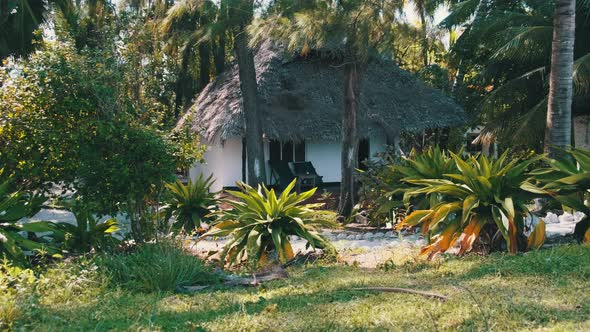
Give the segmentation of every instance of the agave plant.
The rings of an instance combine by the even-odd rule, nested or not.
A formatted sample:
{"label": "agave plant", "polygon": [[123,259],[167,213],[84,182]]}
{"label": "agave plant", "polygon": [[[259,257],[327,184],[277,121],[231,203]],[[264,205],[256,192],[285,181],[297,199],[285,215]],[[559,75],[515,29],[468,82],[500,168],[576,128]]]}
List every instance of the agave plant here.
{"label": "agave plant", "polygon": [[[575,148],[566,152],[566,158],[555,159],[545,158],[548,167],[539,168],[529,173],[531,177],[528,182],[524,184],[523,188],[537,194],[548,195],[561,205],[565,206],[584,213],[587,216],[590,216],[590,151]],[[588,217],[577,224],[575,233],[579,240],[590,242],[590,223]]]}
{"label": "agave plant", "polygon": [[165,209],[168,216],[174,216],[176,220],[173,226],[177,230],[183,230],[190,232],[200,227],[201,223],[205,221],[210,223],[211,219],[211,214],[217,207],[218,201],[216,197],[216,193],[211,192],[211,187],[214,182],[212,175],[206,178],[201,174],[193,183],[190,179],[186,185],[178,180],[174,183],[165,184],[167,188],[172,195],[172,199],[169,206]]}
{"label": "agave plant", "polygon": [[269,260],[269,253],[276,252],[279,261],[284,262],[294,257],[294,253],[288,237],[292,235],[298,236],[307,241],[307,246],[324,249],[331,248],[331,244],[318,231],[319,226],[334,226],[335,214],[317,210],[324,203],[312,204],[301,204],[315,193],[316,188],[302,193],[291,192],[296,183],[294,179],[278,197],[274,189],[268,190],[264,185],[259,186],[257,190],[246,184],[242,183],[236,183],[242,191],[227,191],[239,200],[228,199],[224,202],[231,206],[230,210],[220,211],[218,223],[202,236],[224,236],[231,235],[231,239],[225,246],[222,252],[222,262],[230,265],[235,265],[247,260],[250,266],[255,267]]}
{"label": "agave plant", "polygon": [[[416,184],[411,181],[417,180],[430,179],[441,179],[446,174],[455,173],[458,169],[456,164],[450,153],[442,150],[438,147],[428,149],[428,150],[420,154],[414,150],[410,153],[410,157],[406,159],[406,164],[395,167],[402,175],[402,182],[409,184]],[[419,193],[413,190],[405,190],[403,197],[404,205],[416,208],[425,208],[435,205],[440,200],[439,194]],[[462,156],[463,149],[457,153]]]}
{"label": "agave plant", "polygon": [[46,200],[44,197],[32,194],[28,192],[11,190],[11,182],[10,178],[0,183],[0,257],[4,255],[9,259],[14,261],[21,262],[25,260],[25,251],[32,252],[42,250],[48,253],[57,253],[56,249],[36,239],[30,239],[27,232],[35,233],[38,232],[57,232],[54,223],[44,221],[25,223],[19,223],[18,221],[23,218],[32,216],[40,210],[42,205]]}
{"label": "agave plant", "polygon": [[[417,210],[408,215],[397,227],[414,226],[421,226],[423,233],[429,235],[430,243],[422,249],[422,253],[431,257],[452,247],[460,237],[460,255],[470,250],[483,230],[492,240],[499,234],[504,238],[509,252],[514,253],[526,246],[524,218],[530,213],[527,206],[536,195],[521,188],[521,184],[527,179],[527,168],[542,157],[538,156],[526,160],[514,159],[508,163],[507,151],[495,161],[482,155],[464,160],[459,156],[451,153],[457,168],[456,172],[447,174],[441,179],[419,179],[407,181],[422,187],[413,191],[409,195],[436,194],[441,197],[441,201],[429,209]],[[543,223],[531,234],[530,247],[539,247],[544,240]]]}

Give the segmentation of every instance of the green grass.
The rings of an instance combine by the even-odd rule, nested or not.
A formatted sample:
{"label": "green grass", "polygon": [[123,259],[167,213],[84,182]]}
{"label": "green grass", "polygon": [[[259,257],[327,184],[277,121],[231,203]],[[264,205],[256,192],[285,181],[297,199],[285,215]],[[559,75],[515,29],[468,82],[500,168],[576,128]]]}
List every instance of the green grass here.
{"label": "green grass", "polygon": [[120,285],[126,289],[144,292],[165,291],[173,291],[181,286],[204,285],[217,284],[220,278],[214,275],[211,268],[181,248],[181,244],[166,240],[163,242],[146,244],[131,253],[112,255],[107,254],[96,257],[94,262],[109,278],[115,284]]}
{"label": "green grass", "polygon": [[[289,268],[291,278],[267,283],[258,288],[229,288],[221,286],[192,295],[184,295],[167,292],[141,293],[116,286],[88,264],[80,267],[64,265],[50,271],[35,296],[13,302],[12,308],[20,313],[10,315],[12,321],[3,323],[17,329],[47,331],[76,330],[90,331],[121,330],[205,330],[217,331],[298,330],[312,331],[397,330],[411,331],[438,330],[494,330],[498,331],[541,330],[590,330],[590,246],[565,246],[513,256],[498,254],[482,257],[447,258],[441,262],[427,264],[417,263],[389,264],[386,270],[363,270],[352,266],[322,265]],[[444,302],[408,294],[360,292],[350,288],[365,286],[406,287],[448,295],[451,300]]]}

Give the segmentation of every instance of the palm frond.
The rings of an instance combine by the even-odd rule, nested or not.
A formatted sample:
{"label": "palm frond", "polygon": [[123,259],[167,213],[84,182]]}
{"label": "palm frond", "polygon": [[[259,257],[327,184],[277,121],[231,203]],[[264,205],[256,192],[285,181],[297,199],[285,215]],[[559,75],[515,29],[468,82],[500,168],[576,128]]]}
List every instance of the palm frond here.
{"label": "palm frond", "polygon": [[502,42],[500,47],[492,54],[491,59],[496,61],[503,60],[507,60],[528,63],[548,58],[550,56],[553,28],[550,24],[545,26],[510,27],[498,33],[498,37]]}
{"label": "palm frond", "polygon": [[589,53],[575,60],[574,65],[573,79],[574,87],[574,91],[575,95],[584,95],[590,93],[590,53]]}
{"label": "palm frond", "polygon": [[480,0],[465,0],[467,1],[460,2],[456,4],[451,7],[449,15],[444,19],[443,19],[439,25],[444,28],[450,28],[454,27],[459,26],[467,22],[474,16],[480,2]]}

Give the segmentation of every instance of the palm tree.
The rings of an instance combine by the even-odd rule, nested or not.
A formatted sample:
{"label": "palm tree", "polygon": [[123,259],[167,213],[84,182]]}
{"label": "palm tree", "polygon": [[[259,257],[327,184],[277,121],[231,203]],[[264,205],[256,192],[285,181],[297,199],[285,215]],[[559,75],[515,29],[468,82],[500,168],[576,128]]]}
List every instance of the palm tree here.
{"label": "palm tree", "polygon": [[[174,117],[178,118],[183,108],[192,100],[194,94],[202,89],[210,82],[211,74],[211,39],[208,34],[208,28],[217,15],[218,9],[212,1],[204,0],[181,0],[173,5],[168,11],[165,18],[161,22],[161,30],[168,42],[168,49],[171,54],[179,50],[179,67],[178,78],[176,84]],[[190,64],[198,62],[198,84],[195,83],[190,72]]]}
{"label": "palm tree", "polygon": [[428,37],[428,23],[433,17],[436,10],[443,2],[442,0],[413,0],[414,5],[417,13],[420,19],[421,45],[421,49],[423,65],[427,67],[430,63],[429,58],[429,53],[430,45]]}
{"label": "palm tree", "polygon": [[[542,148],[546,124],[548,104],[548,86],[551,61],[553,25],[551,19],[556,8],[549,2],[533,2],[517,1],[500,4],[486,2],[485,11],[478,0],[468,0],[453,7],[451,13],[442,23],[447,27],[460,25],[465,30],[452,48],[451,61],[461,63],[462,71],[469,78],[468,82],[454,91],[459,98],[466,96],[463,100],[465,107],[473,112],[478,124],[484,124],[485,128],[478,139],[482,141],[496,139],[503,145]],[[574,105],[582,106],[590,91],[590,21],[580,18],[576,23],[573,71],[573,95]],[[590,10],[585,3],[577,8],[577,17],[587,17]]]}
{"label": "palm tree", "polygon": [[[266,182],[266,176],[262,127],[257,102],[258,95],[255,69],[252,51],[248,45],[248,36],[245,30],[252,20],[254,15],[254,0],[221,0],[217,6],[213,1],[203,0],[181,0],[172,7],[163,23],[162,29],[168,34],[172,43],[181,45],[182,52],[177,99],[184,94],[181,89],[187,85],[182,82],[187,76],[189,63],[192,59],[191,55],[197,50],[199,55],[200,89],[209,82],[210,74],[209,64],[212,54],[216,73],[219,74],[225,69],[226,51],[228,37],[233,37],[233,49],[238,66],[245,119],[245,143],[247,159],[248,177],[248,183],[253,186]],[[178,100],[177,105],[181,104]]]}
{"label": "palm tree", "polygon": [[575,27],[575,0],[558,0],[555,5],[554,26],[551,56],[551,69],[549,81],[549,88],[547,118],[547,122],[545,134],[545,151],[552,155],[560,154],[560,148],[564,148],[571,145],[571,131],[572,109],[574,53]]}
{"label": "palm tree", "polygon": [[379,53],[390,53],[391,30],[395,14],[401,10],[401,1],[367,1],[357,0],[335,1],[312,0],[293,3],[277,1],[265,18],[257,20],[251,29],[253,43],[258,43],[269,38],[286,42],[291,51],[298,51],[304,56],[313,50],[322,50],[338,62],[343,71],[344,107],[342,114],[341,159],[341,182],[338,212],[342,216],[349,216],[354,205],[356,193],[354,172],[357,167],[359,100],[364,71],[371,57]]}

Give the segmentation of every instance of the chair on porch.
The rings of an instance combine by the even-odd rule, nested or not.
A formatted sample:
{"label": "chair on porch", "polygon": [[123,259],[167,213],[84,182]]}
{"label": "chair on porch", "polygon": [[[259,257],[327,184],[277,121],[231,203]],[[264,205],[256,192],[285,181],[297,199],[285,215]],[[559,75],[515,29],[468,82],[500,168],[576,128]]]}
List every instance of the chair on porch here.
{"label": "chair on porch", "polygon": [[290,162],[289,164],[294,174],[298,178],[297,185],[297,191],[300,192],[302,187],[309,187],[311,188],[321,186],[323,182],[323,177],[317,174],[315,168],[311,162],[307,161],[305,162]]}
{"label": "chair on porch", "polygon": [[281,190],[285,189],[290,182],[296,177],[289,166],[288,162],[282,161],[273,161],[269,160],[268,163],[271,170],[271,184]]}

